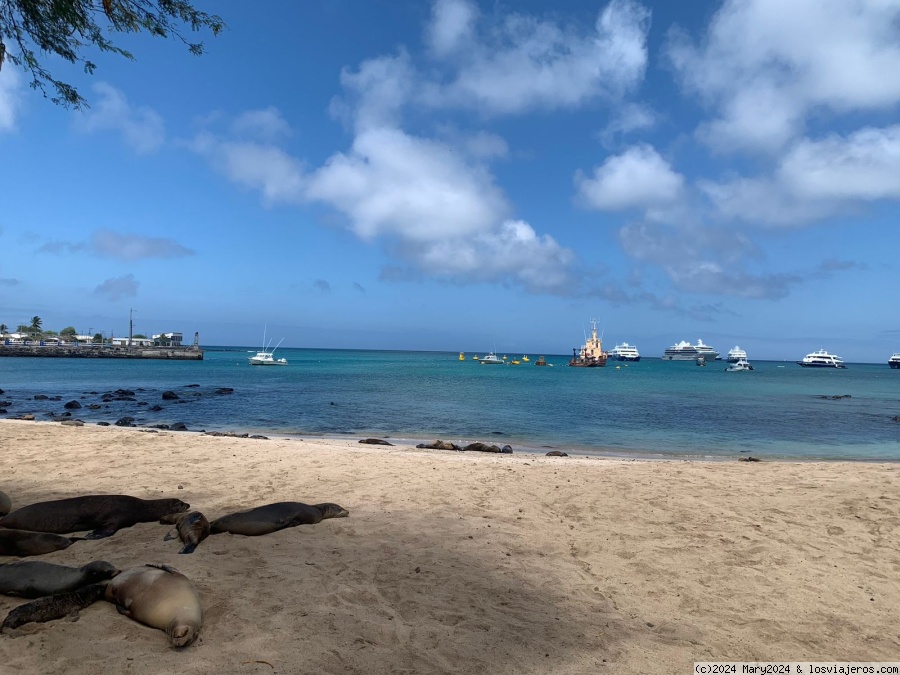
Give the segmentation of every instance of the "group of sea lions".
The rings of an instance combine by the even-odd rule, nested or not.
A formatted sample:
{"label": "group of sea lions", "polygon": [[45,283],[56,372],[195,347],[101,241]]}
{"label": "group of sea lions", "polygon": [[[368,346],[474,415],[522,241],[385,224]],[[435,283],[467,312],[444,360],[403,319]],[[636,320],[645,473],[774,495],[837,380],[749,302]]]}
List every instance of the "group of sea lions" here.
{"label": "group of sea lions", "polygon": [[[178,499],[142,499],[126,495],[90,495],[37,503],[12,511],[10,498],[0,490],[0,555],[27,557],[63,549],[75,542],[109,537],[119,530],[139,523],[156,521],[176,525],[163,539],[179,538],[183,545],[179,553],[190,554],[210,534],[229,533],[250,536],[257,536],[304,524],[315,524],[326,518],[346,517],[350,513],[338,504],[326,503],[311,505],[299,502],[278,502],[223,516],[210,522],[200,511],[189,511],[190,505]],[[19,561],[0,565],[0,594],[35,599],[12,610],[0,626],[0,631],[7,632],[29,622],[44,622],[74,614],[96,601],[104,599],[115,604],[119,612],[141,623],[165,631],[172,646],[183,647],[197,639],[202,623],[202,609],[198,593],[188,578],[169,565],[148,564],[121,571],[107,561],[94,561],[78,568],[38,561]],[[88,530],[84,537],[63,536]]]}

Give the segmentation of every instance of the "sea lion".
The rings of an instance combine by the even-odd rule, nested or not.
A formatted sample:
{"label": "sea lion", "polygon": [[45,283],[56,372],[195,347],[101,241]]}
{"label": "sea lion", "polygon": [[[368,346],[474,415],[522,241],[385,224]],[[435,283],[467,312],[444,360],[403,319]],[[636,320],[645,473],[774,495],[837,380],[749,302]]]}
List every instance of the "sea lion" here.
{"label": "sea lion", "polygon": [[10,512],[11,508],[11,500],[7,494],[1,491],[0,492],[0,517],[4,516]]}
{"label": "sea lion", "polygon": [[0,555],[9,556],[26,556],[39,555],[67,548],[74,542],[84,540],[80,537],[66,537],[51,533],[12,529],[0,528]]}
{"label": "sea lion", "polygon": [[103,598],[109,581],[104,581],[84,586],[74,591],[42,597],[14,608],[0,625],[0,631],[5,632],[31,622],[45,622],[70,616],[77,615],[78,611]]}
{"label": "sea lion", "polygon": [[115,604],[119,612],[141,623],[165,631],[174,647],[188,646],[198,636],[202,623],[202,609],[198,595],[192,583],[183,575],[172,567],[165,565],[149,564],[124,571],[107,583],[104,598]]}
{"label": "sea lion", "polygon": [[163,540],[170,540],[178,536],[184,545],[178,554],[191,554],[196,548],[210,533],[210,523],[204,515],[196,510],[188,513],[167,515],[160,519],[160,523],[176,524],[176,530],[168,532]]}
{"label": "sea lion", "polygon": [[60,534],[92,530],[86,535],[86,539],[98,539],[108,537],[120,529],[132,526],[137,523],[158,521],[162,516],[187,511],[190,504],[172,498],[148,500],[126,495],[89,495],[32,504],[13,511],[0,519],[0,527],[46,532]]}
{"label": "sea lion", "polygon": [[226,532],[250,536],[257,536],[304,524],[315,524],[326,518],[348,517],[349,512],[338,504],[328,503],[313,505],[296,502],[279,502],[224,516],[213,521],[210,525],[211,534]]}
{"label": "sea lion", "polygon": [[0,565],[0,594],[30,598],[36,598],[75,590],[89,584],[107,580],[117,575],[120,571],[107,561],[94,561],[80,567],[73,567],[41,561],[22,561]]}

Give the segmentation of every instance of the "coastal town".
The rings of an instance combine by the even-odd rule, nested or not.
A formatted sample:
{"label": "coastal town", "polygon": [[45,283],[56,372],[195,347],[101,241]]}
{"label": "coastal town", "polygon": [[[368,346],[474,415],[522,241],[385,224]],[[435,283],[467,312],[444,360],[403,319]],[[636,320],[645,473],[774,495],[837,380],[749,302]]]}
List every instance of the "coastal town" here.
{"label": "coastal town", "polygon": [[99,358],[129,358],[203,360],[203,351],[199,345],[199,332],[194,334],[193,342],[187,345],[183,344],[183,333],[174,331],[156,333],[149,336],[139,333],[133,333],[132,324],[129,319],[129,334],[125,336],[106,336],[102,333],[80,333],[71,325],[58,331],[45,329],[40,316],[34,316],[29,324],[19,324],[14,332],[4,323],[0,323],[0,356],[33,356]]}

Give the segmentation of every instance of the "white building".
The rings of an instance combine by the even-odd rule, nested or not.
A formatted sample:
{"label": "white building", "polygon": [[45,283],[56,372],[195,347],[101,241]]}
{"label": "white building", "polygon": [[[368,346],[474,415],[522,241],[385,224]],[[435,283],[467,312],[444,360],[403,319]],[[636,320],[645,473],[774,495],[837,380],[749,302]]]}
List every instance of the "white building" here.
{"label": "white building", "polygon": [[163,347],[182,347],[183,335],[179,332],[167,332],[169,333],[153,334],[151,343]]}

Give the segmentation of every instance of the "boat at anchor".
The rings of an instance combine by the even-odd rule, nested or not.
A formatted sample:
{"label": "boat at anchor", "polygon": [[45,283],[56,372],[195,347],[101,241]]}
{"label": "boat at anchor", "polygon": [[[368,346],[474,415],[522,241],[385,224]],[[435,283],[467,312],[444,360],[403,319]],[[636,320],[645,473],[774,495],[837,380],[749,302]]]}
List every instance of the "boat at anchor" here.
{"label": "boat at anchor", "polygon": [[591,319],[592,328],[591,337],[587,339],[585,343],[582,347],[573,349],[573,358],[569,361],[568,365],[574,367],[605,367],[609,356],[602,348],[602,339],[597,336],[597,319]]}

